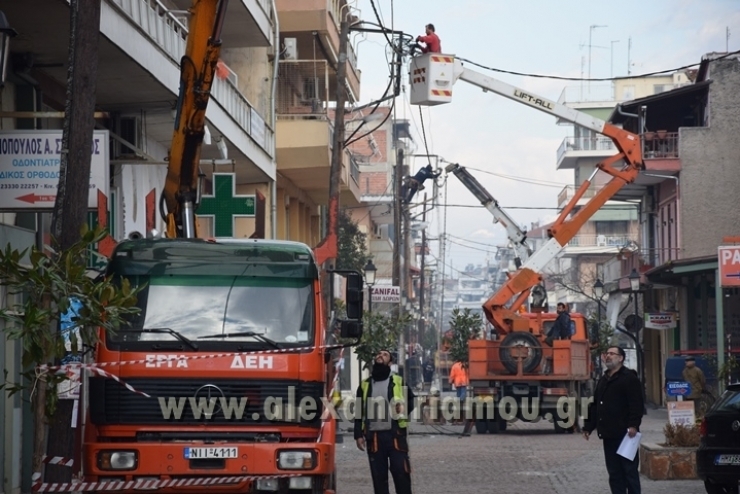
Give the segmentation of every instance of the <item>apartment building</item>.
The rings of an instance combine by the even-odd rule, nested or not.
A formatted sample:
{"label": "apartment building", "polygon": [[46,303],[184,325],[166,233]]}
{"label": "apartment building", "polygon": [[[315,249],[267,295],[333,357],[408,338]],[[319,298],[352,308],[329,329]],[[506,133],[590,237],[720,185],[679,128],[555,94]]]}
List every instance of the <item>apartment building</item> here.
{"label": "apartment building", "polygon": [[[597,279],[604,280],[603,266],[622,249],[637,241],[639,237],[638,209],[631,196],[620,200],[610,201],[587,222],[565,248],[559,258],[548,267],[551,277],[555,280],[556,300],[568,303],[572,311],[586,311],[592,309],[591,287]],[[690,82],[686,73],[677,73],[668,75],[621,79],[608,84],[593,85],[585,82],[578,86],[571,86],[563,89],[559,102],[605,121],[621,101],[661,93]],[[573,170],[574,183],[564,187],[558,195],[558,208],[563,208],[573,197],[583,182],[589,179],[598,163],[617,152],[612,140],[583,127],[559,120],[559,125],[567,125],[572,131],[572,135],[565,137],[557,151],[555,167],[559,170]],[[612,177],[598,171],[576,207],[584,205]]]}
{"label": "apartment building", "polygon": [[643,285],[641,300],[645,313],[666,313],[675,315],[675,327],[664,330],[643,330],[648,394],[658,403],[662,398],[662,371],[665,358],[675,351],[688,349],[711,353],[721,349],[724,343],[734,344],[740,336],[740,296],[736,289],[723,289],[717,282],[718,274],[717,247],[724,244],[724,237],[737,235],[736,191],[740,183],[736,168],[740,158],[740,147],[737,142],[740,119],[736,110],[740,102],[736,89],[740,83],[740,61],[737,56],[728,57],[721,52],[704,55],[698,70],[692,73],[693,83],[673,90],[622,103],[622,112],[614,111],[610,117],[612,122],[637,133],[637,120],[629,115],[642,111],[644,116],[643,143],[645,170],[634,183],[626,186],[618,195],[622,198],[638,198],[642,212],[639,245],[612,263],[611,270],[619,274],[618,287],[624,290],[628,283],[626,277],[633,268],[640,274]]}

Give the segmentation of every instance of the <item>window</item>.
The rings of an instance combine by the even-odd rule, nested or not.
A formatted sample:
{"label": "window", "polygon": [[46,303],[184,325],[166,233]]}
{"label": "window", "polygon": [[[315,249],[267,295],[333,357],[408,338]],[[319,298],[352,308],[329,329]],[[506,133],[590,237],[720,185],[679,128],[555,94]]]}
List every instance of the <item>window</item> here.
{"label": "window", "polygon": [[629,231],[629,221],[594,221],[597,235],[620,236],[624,236],[628,235]]}

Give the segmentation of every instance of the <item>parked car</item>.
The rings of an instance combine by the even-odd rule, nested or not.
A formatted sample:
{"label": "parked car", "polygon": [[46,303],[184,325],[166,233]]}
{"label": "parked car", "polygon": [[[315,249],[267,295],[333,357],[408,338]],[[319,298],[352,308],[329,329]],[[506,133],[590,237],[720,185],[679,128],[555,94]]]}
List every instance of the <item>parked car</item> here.
{"label": "parked car", "polygon": [[731,493],[738,494],[740,477],[740,383],[729,385],[726,390],[705,415],[700,427],[701,442],[696,454],[698,475],[704,481],[706,492],[710,494],[726,494]]}

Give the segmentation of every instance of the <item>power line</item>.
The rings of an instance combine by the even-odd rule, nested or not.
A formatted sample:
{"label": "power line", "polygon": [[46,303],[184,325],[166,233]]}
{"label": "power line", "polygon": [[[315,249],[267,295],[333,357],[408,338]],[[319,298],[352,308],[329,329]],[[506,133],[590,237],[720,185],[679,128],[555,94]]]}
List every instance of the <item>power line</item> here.
{"label": "power line", "polygon": [[[501,209],[512,210],[545,210],[562,211],[563,208],[553,207],[520,206],[504,206],[500,205]],[[451,204],[447,204],[442,207],[455,208],[472,208],[483,209],[485,206],[481,205]],[[602,210],[615,211],[634,211],[638,208],[636,207],[613,207],[605,208]]]}
{"label": "power line", "polygon": [[466,166],[467,169],[511,180],[518,181],[531,184],[554,187],[560,188],[569,186],[570,184],[530,178],[510,175],[502,174],[494,172],[487,170]]}

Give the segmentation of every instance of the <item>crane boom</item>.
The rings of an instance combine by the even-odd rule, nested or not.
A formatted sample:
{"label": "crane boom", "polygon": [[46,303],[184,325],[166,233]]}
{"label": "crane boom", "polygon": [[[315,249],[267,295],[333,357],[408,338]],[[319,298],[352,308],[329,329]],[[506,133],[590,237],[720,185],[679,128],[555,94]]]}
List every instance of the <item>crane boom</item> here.
{"label": "crane boom", "polygon": [[508,240],[512,243],[517,254],[515,261],[517,269],[521,266],[522,261],[526,261],[532,254],[532,250],[526,241],[526,232],[520,229],[516,223],[499,205],[497,200],[463,167],[458,164],[451,164],[446,167],[446,173],[453,173],[468,189],[494,217],[494,223],[499,223],[506,229]]}
{"label": "crane boom", "polygon": [[180,63],[180,85],[175,118],[175,127],[169,157],[168,171],[162,197],[167,209],[161,212],[167,224],[167,236],[171,238],[177,237],[192,238],[196,237],[195,224],[195,210],[199,201],[199,164],[201,148],[205,131],[205,116],[221,47],[221,34],[228,0],[193,0],[185,54]]}
{"label": "crane boom", "polygon": [[[626,184],[633,182],[644,166],[639,136],[584,113],[464,67],[462,60],[451,55],[427,54],[412,58],[410,68],[410,104],[434,105],[452,102],[452,86],[460,79],[488,92],[492,92],[611,138],[619,152],[599,162],[590,178],[583,182],[548,231],[549,240],[529,258],[505,284],[482,305],[488,321],[500,332],[529,331],[529,321],[516,312],[526,301],[531,289],[542,282],[541,270],[556,257],[587,221]],[[594,176],[600,170],[611,176],[611,180],[597,191],[595,195],[571,217],[569,217],[591,184]]]}

